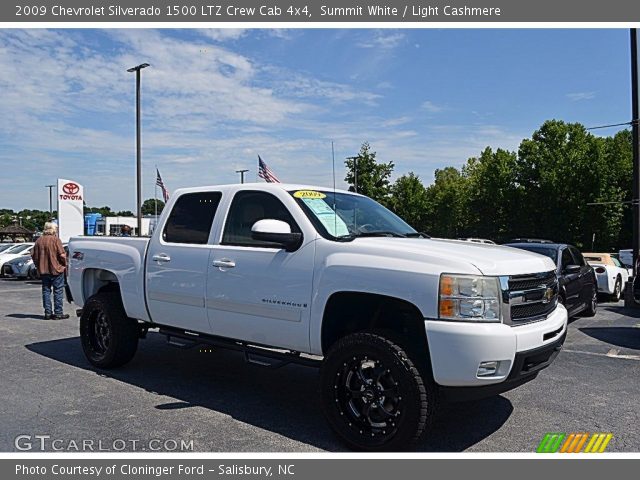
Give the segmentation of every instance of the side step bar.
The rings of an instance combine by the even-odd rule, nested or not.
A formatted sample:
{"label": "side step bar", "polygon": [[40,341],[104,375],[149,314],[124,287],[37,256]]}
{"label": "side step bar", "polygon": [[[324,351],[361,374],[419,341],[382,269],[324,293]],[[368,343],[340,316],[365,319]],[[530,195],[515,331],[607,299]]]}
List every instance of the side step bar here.
{"label": "side step bar", "polygon": [[318,368],[321,366],[322,362],[319,358],[311,358],[307,356],[302,356],[299,352],[283,351],[274,350],[270,348],[247,344],[246,342],[235,340],[168,327],[159,327],[159,333],[167,336],[167,343],[172,346],[185,349],[200,344],[209,345],[225,349],[242,352],[247,363],[270,368],[278,368],[291,363]]}

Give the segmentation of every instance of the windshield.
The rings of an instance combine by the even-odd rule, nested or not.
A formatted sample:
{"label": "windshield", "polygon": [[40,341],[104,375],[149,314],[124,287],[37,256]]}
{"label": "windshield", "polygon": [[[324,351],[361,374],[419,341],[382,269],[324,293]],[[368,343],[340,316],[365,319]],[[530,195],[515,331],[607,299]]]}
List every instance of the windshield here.
{"label": "windshield", "polygon": [[13,244],[0,244],[0,252],[4,252],[14,246]]}
{"label": "windshield", "polygon": [[422,236],[400,218],[396,215],[372,199],[363,196],[327,191],[298,190],[290,192],[308,216],[320,234],[326,238],[335,239],[350,239],[363,236],[389,236],[393,237]]}
{"label": "windshield", "polygon": [[507,245],[517,248],[521,249],[535,253],[547,256],[555,263],[557,262],[557,250],[554,248],[536,246],[532,246],[526,245],[528,246],[518,245]]}
{"label": "windshield", "polygon": [[14,247],[4,252],[7,253],[16,254],[24,252],[32,246],[31,244],[24,244],[20,245],[17,245]]}

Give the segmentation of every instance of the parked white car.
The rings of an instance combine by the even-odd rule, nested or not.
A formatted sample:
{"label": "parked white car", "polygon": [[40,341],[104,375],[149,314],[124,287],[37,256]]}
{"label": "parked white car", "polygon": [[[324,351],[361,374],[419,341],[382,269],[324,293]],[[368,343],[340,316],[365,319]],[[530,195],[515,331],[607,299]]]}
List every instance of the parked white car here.
{"label": "parked white car", "polygon": [[16,245],[15,243],[0,243],[0,254],[2,254],[2,253]]}
{"label": "parked white car", "polygon": [[583,253],[585,259],[594,269],[597,280],[599,293],[610,295],[613,301],[619,301],[621,297],[622,291],[630,275],[628,270],[614,254],[602,253]]}
{"label": "parked white car", "polygon": [[20,279],[35,279],[39,278],[38,272],[30,255],[23,255],[19,257],[5,262],[2,268],[5,276],[11,276]]}
{"label": "parked white car", "polygon": [[151,238],[73,237],[69,244],[69,285],[80,316],[80,340],[87,359],[97,368],[115,368],[133,359],[139,341],[150,328],[158,328],[172,346],[203,344],[245,352],[245,360],[260,366],[296,363],[320,368],[320,398],[329,425],[350,447],[368,450],[400,450],[419,438],[434,417],[438,403],[450,397],[469,398],[499,394],[531,380],[555,359],[566,337],[567,311],[558,300],[559,290],[555,263],[546,256],[501,246],[429,238],[371,199],[361,195],[318,187],[268,183],[186,188],[173,193]]}
{"label": "parked white car", "polygon": [[5,262],[18,258],[24,255],[30,255],[34,243],[28,243],[23,243],[17,244],[1,253],[0,254],[0,276],[4,276],[5,272],[4,266]]}

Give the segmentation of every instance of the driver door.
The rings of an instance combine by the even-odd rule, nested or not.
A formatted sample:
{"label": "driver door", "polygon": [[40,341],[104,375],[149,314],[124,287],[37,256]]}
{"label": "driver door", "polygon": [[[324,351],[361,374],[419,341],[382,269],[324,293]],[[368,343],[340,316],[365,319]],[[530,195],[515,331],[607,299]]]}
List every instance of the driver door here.
{"label": "driver door", "polygon": [[570,249],[567,247],[562,250],[561,255],[561,273],[564,279],[565,297],[565,305],[570,313],[580,306],[583,302],[582,297],[582,284],[579,272],[568,272],[566,268],[570,265],[576,265],[576,261],[571,253]]}
{"label": "driver door", "polygon": [[569,247],[575,260],[575,264],[580,266],[580,269],[578,277],[580,282],[580,291],[581,303],[588,304],[590,303],[594,286],[592,267],[587,263],[582,254],[576,247]]}
{"label": "driver door", "polygon": [[273,194],[261,191],[238,191],[231,202],[220,243],[213,246],[209,259],[206,303],[209,322],[214,335],[300,351],[309,351],[309,323],[315,249],[315,242],[304,238],[298,250],[288,252],[278,245],[253,240],[250,230],[257,220],[270,219],[280,220],[289,224],[292,232],[302,232],[283,203]]}

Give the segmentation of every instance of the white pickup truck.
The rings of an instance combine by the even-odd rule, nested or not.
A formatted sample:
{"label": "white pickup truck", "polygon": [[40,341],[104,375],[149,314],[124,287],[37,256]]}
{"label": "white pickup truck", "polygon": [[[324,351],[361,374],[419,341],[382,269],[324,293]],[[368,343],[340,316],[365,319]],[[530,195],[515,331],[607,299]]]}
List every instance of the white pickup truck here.
{"label": "white pickup truck", "polygon": [[204,344],[243,351],[245,359],[257,364],[276,366],[293,362],[320,367],[323,410],[332,429],[352,448],[368,450],[398,450],[419,439],[432,419],[439,401],[495,395],[532,379],[556,357],[566,336],[567,312],[557,300],[558,286],[553,262],[546,257],[512,248],[452,240],[433,239],[416,231],[387,209],[365,196],[325,188],[282,184],[241,184],[177,190],[166,207],[151,238],[74,237],[70,242],[69,284],[73,300],[79,306],[81,342],[88,360],[98,368],[113,368],[130,361],[148,329],[159,329],[173,346]]}

